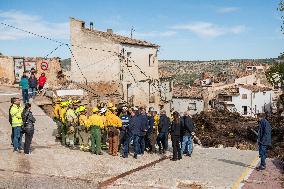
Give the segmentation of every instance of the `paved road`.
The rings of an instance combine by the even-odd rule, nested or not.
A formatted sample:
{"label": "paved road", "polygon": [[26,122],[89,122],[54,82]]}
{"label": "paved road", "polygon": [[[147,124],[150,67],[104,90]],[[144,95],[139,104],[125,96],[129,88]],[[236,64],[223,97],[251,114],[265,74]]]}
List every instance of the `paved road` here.
{"label": "paved road", "polygon": [[[82,152],[75,150],[70,150],[62,146],[54,140],[54,131],[56,127],[52,120],[44,114],[42,110],[34,105],[32,109],[37,120],[36,125],[36,129],[32,146],[34,150],[31,156],[27,156],[13,152],[10,143],[10,137],[11,129],[8,123],[7,116],[7,111],[9,107],[9,100],[11,96],[3,96],[2,94],[11,94],[17,92],[17,90],[0,86],[0,122],[1,127],[0,134],[0,188],[80,188],[96,188],[98,183],[161,158],[161,155],[154,155],[146,154],[135,161],[131,156],[128,160],[118,157],[113,157],[106,154],[102,156],[97,156],[86,152]],[[112,188],[188,188],[189,184],[193,182],[197,182],[205,188],[231,188],[238,181],[243,172],[246,171],[257,155],[256,151],[243,151],[231,148],[221,149],[207,149],[196,147],[192,158],[184,158],[180,161],[176,162],[172,162],[167,159],[155,165],[141,170],[119,179],[112,183],[107,187]]]}

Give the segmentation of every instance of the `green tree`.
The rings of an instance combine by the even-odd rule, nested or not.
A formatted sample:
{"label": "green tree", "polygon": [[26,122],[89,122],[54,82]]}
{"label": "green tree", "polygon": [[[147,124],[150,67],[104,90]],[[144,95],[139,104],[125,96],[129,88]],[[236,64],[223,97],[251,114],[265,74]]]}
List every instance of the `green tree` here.
{"label": "green tree", "polygon": [[[273,64],[270,68],[266,74],[267,78],[270,83],[274,85],[279,85],[280,83],[283,90],[284,84],[284,63],[281,62],[284,61],[284,54],[283,52],[279,55],[278,59],[281,61]],[[282,0],[279,2],[279,6],[277,10],[281,13],[281,20],[282,18],[281,29],[282,33],[284,34],[284,15],[283,17],[284,9],[284,0]]]}

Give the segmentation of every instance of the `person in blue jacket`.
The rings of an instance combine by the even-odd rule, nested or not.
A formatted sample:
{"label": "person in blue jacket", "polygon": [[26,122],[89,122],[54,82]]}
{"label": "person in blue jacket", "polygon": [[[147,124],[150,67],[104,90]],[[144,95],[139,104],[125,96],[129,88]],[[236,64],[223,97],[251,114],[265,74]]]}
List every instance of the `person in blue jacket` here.
{"label": "person in blue jacket", "polygon": [[271,126],[267,119],[265,114],[259,114],[258,116],[259,120],[258,129],[258,140],[259,152],[259,156],[261,160],[260,166],[256,168],[258,169],[256,170],[265,170],[266,166],[265,160],[267,156],[267,147],[271,145]]}
{"label": "person in blue jacket", "polygon": [[28,94],[29,87],[29,83],[28,78],[26,74],[26,72],[24,72],[22,77],[21,78],[20,82],[20,86],[22,90],[22,95],[24,104],[29,103],[29,92]]}
{"label": "person in blue jacket", "polygon": [[142,127],[141,121],[138,115],[138,110],[139,109],[133,108],[131,112],[131,117],[129,123],[129,132],[131,132],[133,140],[134,150],[134,158],[137,159],[137,155],[140,154],[140,138]]}

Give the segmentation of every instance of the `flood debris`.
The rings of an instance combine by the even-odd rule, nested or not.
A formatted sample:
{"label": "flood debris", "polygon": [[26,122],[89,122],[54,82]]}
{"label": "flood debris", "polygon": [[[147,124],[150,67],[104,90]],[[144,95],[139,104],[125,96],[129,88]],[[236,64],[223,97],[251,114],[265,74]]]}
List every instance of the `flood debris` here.
{"label": "flood debris", "polygon": [[[196,136],[200,139],[202,146],[207,147],[235,147],[242,150],[257,150],[257,137],[258,121],[256,118],[239,116],[241,115],[238,113],[233,113],[227,110],[215,110],[208,112],[202,112],[193,116],[194,121],[196,126]],[[273,114],[266,117],[271,124],[272,128],[272,145],[269,149],[268,153],[269,157],[276,157],[284,160],[284,118],[278,114]]]}

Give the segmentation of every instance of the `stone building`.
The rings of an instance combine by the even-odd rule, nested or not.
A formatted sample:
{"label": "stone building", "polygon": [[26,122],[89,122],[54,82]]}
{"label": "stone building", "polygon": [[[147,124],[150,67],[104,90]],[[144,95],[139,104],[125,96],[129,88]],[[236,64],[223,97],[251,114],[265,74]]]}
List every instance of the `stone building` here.
{"label": "stone building", "polygon": [[0,84],[5,85],[13,85],[18,83],[19,82],[23,72],[25,71],[29,72],[33,67],[36,71],[36,75],[37,79],[39,77],[41,73],[45,73],[47,78],[47,82],[50,87],[53,87],[57,85],[57,75],[59,71],[61,71],[60,59],[58,58],[49,58],[47,59],[39,57],[23,57],[9,56],[5,56],[1,55],[0,58]]}
{"label": "stone building", "polygon": [[275,102],[274,100],[275,94],[272,89],[268,87],[264,87],[253,85],[246,85],[241,84],[225,88],[216,96],[216,100],[214,104],[215,108],[221,108],[221,109],[225,108],[232,112],[237,112],[243,116],[248,116],[255,117],[259,113],[271,113]]}
{"label": "stone building", "polygon": [[96,92],[100,100],[106,101],[109,100],[114,101],[115,104],[122,103],[127,103],[131,105],[159,108],[160,98],[158,67],[158,63],[157,54],[159,46],[146,41],[139,40],[119,35],[113,33],[112,29],[108,29],[105,32],[94,29],[93,23],[90,23],[90,27],[86,27],[85,22],[70,17],[70,28],[72,51],[73,55],[71,58],[71,80],[79,83],[86,84]]}
{"label": "stone building", "polygon": [[183,114],[186,111],[188,111],[190,115],[198,114],[199,113],[204,110],[204,104],[202,88],[195,87],[191,87],[184,85],[178,84],[180,85],[175,85],[173,91],[173,100],[172,98],[173,104],[173,110]]}

